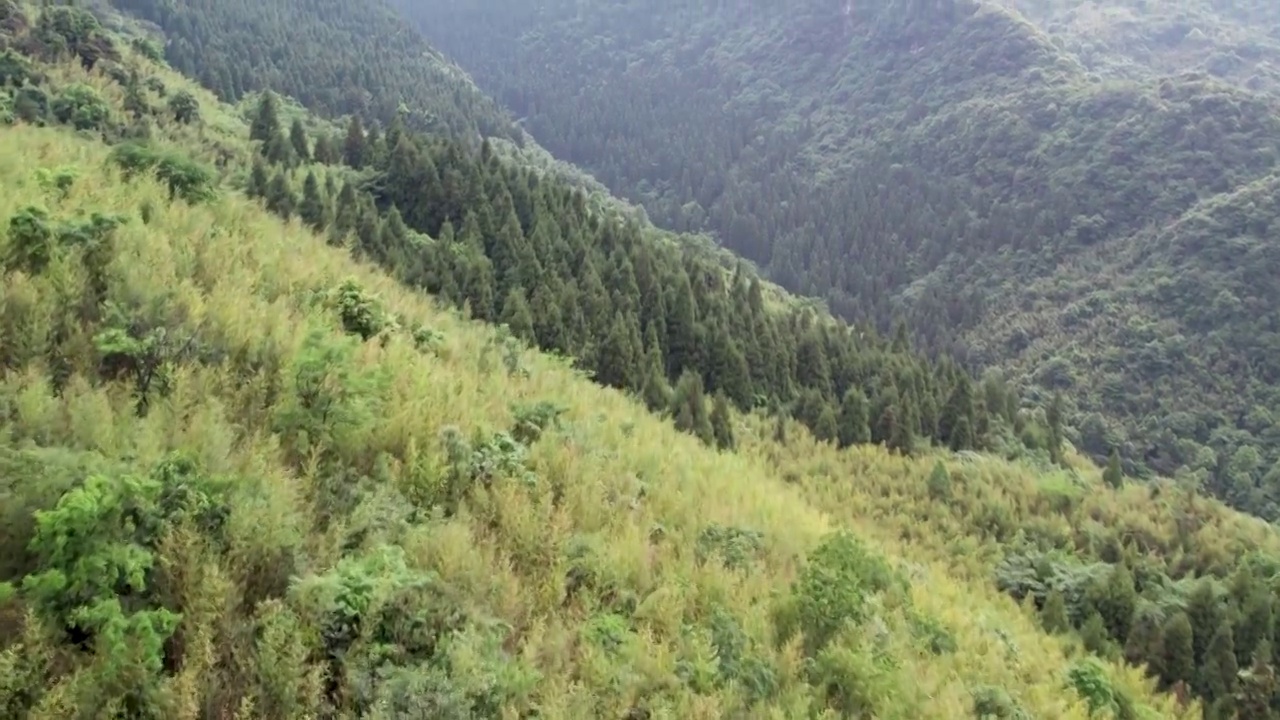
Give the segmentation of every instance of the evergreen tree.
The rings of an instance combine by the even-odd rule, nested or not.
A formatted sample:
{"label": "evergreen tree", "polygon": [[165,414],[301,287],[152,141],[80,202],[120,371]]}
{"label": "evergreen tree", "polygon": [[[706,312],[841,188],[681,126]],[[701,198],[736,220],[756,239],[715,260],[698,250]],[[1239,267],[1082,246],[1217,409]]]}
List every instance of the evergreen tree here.
{"label": "evergreen tree", "polygon": [[254,156],[252,168],[245,193],[250,197],[265,197],[269,183],[269,178],[267,174],[266,166],[262,158]]}
{"label": "evergreen tree", "polygon": [[524,341],[531,344],[536,343],[533,316],[526,298],[523,288],[513,287],[506,295],[500,315],[500,322],[507,325],[512,334]]}
{"label": "evergreen tree", "polygon": [[634,316],[627,317],[617,313],[614,317],[611,327],[604,339],[597,354],[596,369],[596,378],[599,382],[620,389],[640,387],[638,368],[640,349],[633,344],[633,338],[638,336],[638,331],[634,333],[629,331],[631,325],[637,322]]}
{"label": "evergreen tree", "polygon": [[263,155],[269,164],[287,167],[291,167],[297,163],[292,150],[283,133],[276,133],[267,140],[263,148]]}
{"label": "evergreen tree", "polygon": [[816,439],[822,442],[834,443],[838,441],[839,431],[839,425],[836,412],[830,403],[823,400],[815,423],[812,429]]}
{"label": "evergreen tree", "polygon": [[1041,622],[1047,632],[1056,634],[1066,632],[1071,629],[1064,596],[1060,589],[1054,588],[1049,592],[1041,613]]}
{"label": "evergreen tree", "polygon": [[294,212],[297,202],[284,170],[280,170],[273,176],[266,189],[265,196],[265,203],[268,210],[284,218],[288,219]]}
{"label": "evergreen tree", "polygon": [[932,500],[939,501],[948,501],[952,499],[952,483],[951,474],[940,460],[935,462],[934,466],[927,481],[927,490]]}
{"label": "evergreen tree", "polygon": [[1161,634],[1159,654],[1154,665],[1167,686],[1180,681],[1189,683],[1194,679],[1196,667],[1194,653],[1192,624],[1186,613],[1181,611],[1175,611],[1167,620]]}
{"label": "evergreen tree", "polygon": [[974,414],[974,406],[972,386],[968,376],[961,375],[952,390],[942,411],[939,421],[938,437],[954,451],[975,448],[972,425]]}
{"label": "evergreen tree", "polygon": [[1051,461],[1056,464],[1062,464],[1064,460],[1063,453],[1063,400],[1060,393],[1055,392],[1046,414],[1048,425],[1048,447]]}
{"label": "evergreen tree", "polygon": [[366,165],[367,151],[365,133],[359,116],[352,116],[349,122],[343,148],[343,163],[355,169],[361,169]]}
{"label": "evergreen tree", "polygon": [[1115,565],[1105,579],[1095,586],[1091,595],[1092,604],[1100,614],[1111,637],[1124,640],[1129,634],[1138,599],[1133,576],[1127,565],[1122,562]]}
{"label": "evergreen tree", "polygon": [[1113,448],[1108,459],[1108,463],[1103,475],[1103,479],[1106,484],[1117,489],[1123,487],[1124,477],[1121,465],[1121,460],[1117,449]]}
{"label": "evergreen tree", "polygon": [[723,393],[716,393],[714,400],[710,420],[716,447],[722,450],[733,450],[736,444],[732,425],[729,401]]}
{"label": "evergreen tree", "polygon": [[654,412],[666,412],[672,403],[671,390],[666,378],[664,361],[659,336],[653,323],[646,328],[645,353],[642,370],[644,374],[641,392],[642,398],[648,408]]}
{"label": "evergreen tree", "polygon": [[694,435],[710,446],[714,446],[715,440],[714,433],[706,406],[704,389],[701,377],[693,370],[686,370],[680,377],[673,394],[671,414],[674,418],[677,429]]}
{"label": "evergreen tree", "polygon": [[282,129],[279,118],[279,105],[277,96],[272,91],[268,90],[262,94],[252,122],[250,128],[250,139],[266,144],[274,138],[280,135]]}
{"label": "evergreen tree", "polygon": [[300,217],[306,225],[317,231],[322,231],[326,223],[326,211],[324,201],[320,193],[319,183],[314,173],[309,171],[304,181],[303,194],[299,211]]}
{"label": "evergreen tree", "polygon": [[1105,625],[1105,621],[1099,613],[1095,611],[1089,615],[1080,631],[1081,641],[1086,650],[1104,658],[1109,658],[1112,652],[1112,645]]}
{"label": "evergreen tree", "polygon": [[845,394],[842,401],[839,422],[839,441],[841,448],[870,442],[869,413],[868,400],[862,390],[858,388],[850,388]]}
{"label": "evergreen tree", "polygon": [[300,118],[295,118],[292,123],[290,128],[289,137],[290,144],[294,155],[300,162],[307,163],[311,161],[312,155],[309,146],[307,134]]}
{"label": "evergreen tree", "polygon": [[1237,691],[1238,669],[1231,626],[1223,621],[1213,634],[1208,646],[1204,663],[1200,669],[1200,680],[1198,689],[1201,695],[1213,701],[1233,698]]}
{"label": "evergreen tree", "polygon": [[316,139],[312,151],[312,159],[317,163],[328,165],[338,164],[341,160],[340,155],[336,149],[334,143],[327,134],[322,132]]}
{"label": "evergreen tree", "polygon": [[1153,663],[1153,670],[1158,672],[1159,668],[1155,666],[1155,661],[1159,656],[1162,640],[1161,636],[1162,620],[1160,613],[1153,611],[1146,611],[1140,610],[1135,613],[1128,636],[1125,638],[1124,653],[1125,660],[1136,666],[1146,663]]}
{"label": "evergreen tree", "polygon": [[1275,717],[1273,710],[1273,700],[1280,691],[1280,684],[1277,680],[1276,672],[1270,662],[1271,650],[1270,643],[1264,641],[1253,654],[1248,669],[1240,675],[1235,702],[1240,719],[1251,718],[1267,719]]}

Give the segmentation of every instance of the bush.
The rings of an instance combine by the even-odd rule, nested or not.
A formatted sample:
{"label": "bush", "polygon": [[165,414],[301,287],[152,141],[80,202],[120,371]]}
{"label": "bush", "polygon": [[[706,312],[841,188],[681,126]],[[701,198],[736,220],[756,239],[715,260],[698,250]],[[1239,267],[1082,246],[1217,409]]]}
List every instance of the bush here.
{"label": "bush", "polygon": [[65,89],[51,102],[50,109],[54,117],[58,122],[71,125],[78,130],[104,129],[110,116],[110,110],[104,99],[91,87],[81,84],[74,84]]}
{"label": "bush", "polygon": [[171,198],[177,197],[194,204],[211,200],[215,195],[216,176],[210,168],[188,157],[173,152],[163,151],[143,142],[129,142],[117,146],[111,153],[111,161],[123,170],[128,179],[144,172],[154,171],[157,177],[168,185]]}

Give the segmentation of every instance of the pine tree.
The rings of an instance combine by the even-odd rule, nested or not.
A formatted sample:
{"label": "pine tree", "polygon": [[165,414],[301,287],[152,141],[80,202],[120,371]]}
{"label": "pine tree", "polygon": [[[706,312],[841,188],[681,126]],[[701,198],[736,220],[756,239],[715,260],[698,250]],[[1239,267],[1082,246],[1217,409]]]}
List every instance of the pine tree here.
{"label": "pine tree", "polygon": [[733,431],[729,406],[729,401],[723,393],[716,393],[714,400],[710,420],[716,447],[722,450],[733,450],[736,444]]}
{"label": "pine tree", "polygon": [[953,388],[941,413],[938,430],[939,439],[956,451],[973,448],[975,445],[973,436],[972,421],[974,414],[974,406],[972,386],[967,376],[961,375]]}
{"label": "pine tree", "polygon": [[671,391],[665,373],[665,365],[658,333],[655,325],[651,323],[646,329],[645,338],[645,351],[642,370],[644,377],[642,382],[641,397],[651,412],[667,412],[672,402]]}
{"label": "pine tree", "polygon": [[1064,460],[1063,453],[1063,400],[1060,393],[1055,391],[1046,415],[1048,426],[1048,447],[1051,461],[1056,464],[1062,464]]}
{"label": "pine tree", "polygon": [[829,402],[823,401],[813,428],[815,438],[822,442],[834,443],[838,441],[839,425],[836,412]]}
{"label": "pine tree", "polygon": [[358,116],[353,116],[348,124],[347,132],[343,147],[343,163],[355,169],[361,169],[366,165],[367,151],[365,133],[361,122]]}
{"label": "pine tree", "polygon": [[1041,622],[1046,631],[1052,633],[1063,633],[1071,629],[1064,595],[1060,589],[1054,588],[1049,593],[1046,599],[1045,604],[1041,612]]}
{"label": "pine tree", "polygon": [[705,397],[702,379],[697,373],[687,369],[681,376],[674,390],[672,412],[676,428],[700,438],[707,446],[714,446],[715,441],[714,433],[706,407]]}
{"label": "pine tree", "polygon": [[260,198],[265,197],[269,183],[269,178],[267,174],[266,166],[261,157],[254,157],[251,173],[245,192],[250,197],[255,197]]}
{"label": "pine tree", "polygon": [[271,91],[267,90],[262,95],[255,113],[254,119],[250,127],[250,140],[266,143],[280,134],[282,129],[279,119],[278,97]]}
{"label": "pine tree", "polygon": [[290,144],[294,155],[300,162],[305,163],[310,162],[312,157],[308,141],[307,134],[300,118],[295,118],[292,123],[290,128],[289,137]]}
{"label": "pine tree", "polygon": [[948,501],[952,499],[952,482],[951,475],[942,461],[937,460],[927,481],[927,490],[932,500],[939,501]]}
{"label": "pine tree", "polygon": [[870,442],[869,413],[868,400],[862,390],[856,387],[847,390],[842,400],[839,421],[839,443],[842,448]]}
{"label": "pine tree", "polygon": [[1162,632],[1158,658],[1154,665],[1167,686],[1180,681],[1189,682],[1195,678],[1195,661],[1193,643],[1193,632],[1191,622],[1186,613],[1176,610],[1167,620]]}
{"label": "pine tree", "polygon": [[1236,695],[1236,705],[1240,718],[1256,718],[1263,719],[1276,717],[1272,709],[1272,701],[1280,690],[1280,684],[1277,680],[1276,672],[1270,662],[1271,654],[1270,642],[1262,642],[1252,656],[1249,668],[1239,677],[1239,688]]}
{"label": "pine tree", "polygon": [[1127,565],[1122,562],[1114,566],[1106,579],[1092,589],[1090,600],[1103,619],[1109,635],[1121,641],[1128,636],[1138,599],[1133,576]]}
{"label": "pine tree", "polygon": [[265,194],[265,203],[268,210],[286,219],[290,218],[296,208],[297,202],[286,175],[282,169],[276,173],[267,186]]}
{"label": "pine tree", "polygon": [[269,164],[287,167],[292,167],[297,163],[286,137],[281,133],[276,133],[267,140],[263,148],[263,155]]}
{"label": "pine tree", "polygon": [[534,331],[533,316],[526,298],[523,288],[513,287],[506,295],[500,315],[500,322],[507,325],[512,334],[530,344],[536,343],[536,337]]}
{"label": "pine tree", "polygon": [[1223,621],[1213,634],[1208,646],[1204,663],[1200,669],[1200,681],[1197,688],[1204,697],[1214,701],[1233,698],[1237,690],[1238,669],[1231,626]]}
{"label": "pine tree", "polygon": [[341,159],[339,154],[335,148],[334,143],[327,134],[322,132],[316,139],[312,151],[312,159],[317,163],[328,165],[338,164]]}
{"label": "pine tree", "polygon": [[326,211],[324,200],[321,195],[319,183],[314,173],[309,171],[304,181],[303,195],[299,209],[300,216],[305,224],[318,232],[324,229],[326,222]]}
{"label": "pine tree", "polygon": [[1093,612],[1089,616],[1080,631],[1081,641],[1086,650],[1104,658],[1110,657],[1112,650],[1112,645],[1103,619],[1099,613]]}
{"label": "pine tree", "polygon": [[1121,466],[1121,460],[1117,449],[1113,448],[1110,454],[1107,466],[1103,475],[1103,479],[1106,484],[1117,489],[1123,486],[1124,478],[1123,472]]}
{"label": "pine tree", "polygon": [[634,316],[627,317],[617,312],[614,316],[612,324],[599,349],[596,360],[596,379],[603,384],[622,389],[640,387],[640,381],[637,368],[639,363],[640,349],[633,345],[633,336],[628,326],[637,322]]}

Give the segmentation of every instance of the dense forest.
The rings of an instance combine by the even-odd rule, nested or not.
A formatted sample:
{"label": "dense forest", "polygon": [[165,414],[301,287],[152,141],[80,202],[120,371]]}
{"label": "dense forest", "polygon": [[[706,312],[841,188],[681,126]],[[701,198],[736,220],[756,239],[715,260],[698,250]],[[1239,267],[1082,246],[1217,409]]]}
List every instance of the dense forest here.
{"label": "dense forest", "polygon": [[[1271,205],[1251,202],[1273,178],[1280,153],[1280,115],[1263,82],[1207,70],[1213,50],[1161,55],[1154,28],[1179,24],[1265,69],[1274,4],[1200,3],[1182,13],[1155,3],[1038,3],[1032,17],[1064,32],[1051,36],[1014,11],[973,0],[769,3],[651,4],[548,2],[397,0],[399,9],[518,115],[531,136],[556,155],[584,166],[667,228],[709,231],[794,292],[824,298],[836,314],[886,330],[901,318],[928,352],[954,355],[970,368],[996,368],[1042,403],[1057,390],[1067,395],[1067,437],[1099,462],[1118,448],[1127,472],[1178,474],[1243,508],[1274,520],[1279,510],[1280,434],[1274,417],[1280,336],[1272,278],[1277,264]],[[1111,36],[1088,28],[1119,13],[1127,18]],[[1122,69],[1124,52],[1142,54],[1141,72]],[[1155,33],[1139,43],[1135,27]]]}
{"label": "dense forest", "polygon": [[[1280,717],[1279,531],[1173,482],[1130,483],[1117,453],[1100,469],[1065,442],[1069,392],[1028,404],[1001,380],[912,352],[906,326],[885,335],[850,327],[778,290],[694,238],[663,233],[546,168],[503,155],[499,145],[412,124],[410,107],[384,121],[308,108],[280,92],[251,92],[233,107],[163,62],[154,34],[128,15],[0,1],[0,577],[0,716],[19,718],[480,718],[519,717],[1246,718]],[[1190,244],[1210,226],[1173,227]],[[281,2],[281,19],[306,6]]]}

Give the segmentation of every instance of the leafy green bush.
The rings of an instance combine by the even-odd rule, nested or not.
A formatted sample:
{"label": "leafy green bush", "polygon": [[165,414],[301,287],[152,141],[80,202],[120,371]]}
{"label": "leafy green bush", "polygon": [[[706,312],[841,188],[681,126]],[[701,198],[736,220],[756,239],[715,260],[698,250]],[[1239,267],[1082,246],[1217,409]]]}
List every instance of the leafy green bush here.
{"label": "leafy green bush", "polygon": [[50,109],[54,117],[58,122],[71,125],[78,130],[104,129],[110,117],[110,109],[106,102],[92,87],[82,84],[74,84],[62,90],[52,101]]}
{"label": "leafy green bush", "polygon": [[165,151],[142,142],[127,142],[116,147],[111,154],[111,161],[121,168],[128,179],[144,172],[154,171],[158,178],[168,185],[171,197],[179,197],[192,204],[211,200],[215,195],[216,176],[212,169],[190,158],[171,151]]}
{"label": "leafy green bush", "polygon": [[840,531],[831,535],[811,553],[805,566],[792,587],[791,597],[778,609],[779,640],[784,642],[798,632],[803,634],[807,654],[812,658],[849,624],[858,625],[868,618],[867,605],[872,596],[897,588],[906,593],[906,581],[898,577],[883,558],[871,553],[862,542],[847,531]]}

